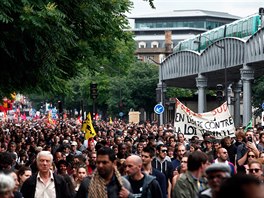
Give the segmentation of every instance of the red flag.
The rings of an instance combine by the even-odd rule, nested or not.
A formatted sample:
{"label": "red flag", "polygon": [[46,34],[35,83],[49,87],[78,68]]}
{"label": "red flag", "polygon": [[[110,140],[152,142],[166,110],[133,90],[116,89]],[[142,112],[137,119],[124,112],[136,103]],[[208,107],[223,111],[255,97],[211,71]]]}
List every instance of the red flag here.
{"label": "red flag", "polygon": [[24,120],[26,120],[26,115],[25,112],[22,116],[21,114],[21,119]]}

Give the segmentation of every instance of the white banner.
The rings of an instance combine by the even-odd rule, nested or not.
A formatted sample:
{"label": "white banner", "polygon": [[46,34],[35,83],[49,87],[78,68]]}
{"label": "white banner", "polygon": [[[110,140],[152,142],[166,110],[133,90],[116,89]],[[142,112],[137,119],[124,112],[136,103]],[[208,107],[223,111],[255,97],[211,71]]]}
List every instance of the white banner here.
{"label": "white banner", "polygon": [[206,132],[208,132],[217,139],[220,139],[227,136],[234,137],[235,135],[235,128],[233,119],[231,116],[226,102],[219,107],[209,112],[199,114],[192,111],[177,99],[176,100],[176,108],[174,122],[174,126],[176,133],[183,133],[186,138],[188,139],[195,135],[201,139],[203,134]]}

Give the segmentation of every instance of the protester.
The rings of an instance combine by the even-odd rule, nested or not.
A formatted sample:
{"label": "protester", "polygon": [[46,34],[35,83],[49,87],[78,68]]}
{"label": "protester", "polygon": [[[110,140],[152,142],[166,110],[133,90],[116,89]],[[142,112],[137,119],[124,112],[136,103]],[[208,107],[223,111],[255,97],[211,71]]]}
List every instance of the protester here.
{"label": "protester", "polygon": [[87,175],[87,169],[85,165],[80,165],[77,169],[77,175],[76,186],[75,191],[77,192],[79,188],[81,183]]}
{"label": "protester", "polygon": [[24,197],[22,195],[18,190],[19,190],[19,185],[20,185],[18,180],[17,173],[13,171],[9,171],[11,172],[6,172],[7,175],[7,173],[14,179],[15,185],[15,186],[13,190],[14,198],[20,198]]}
{"label": "protester", "polygon": [[12,176],[11,175],[7,175],[3,173],[0,173],[0,198],[10,198],[14,197],[13,191],[15,186],[15,182]]}
{"label": "protester", "polygon": [[184,144],[180,143],[179,143],[177,147],[175,149],[176,153],[176,157],[172,162],[173,167],[174,171],[179,165],[180,167],[181,161],[181,160],[183,156],[186,152],[186,148]]}
{"label": "protester", "polygon": [[225,180],[231,176],[231,169],[229,165],[224,163],[215,163],[208,166],[205,171],[208,182],[209,188],[201,192],[200,191],[199,198],[216,198],[222,184]]}
{"label": "protester", "polygon": [[165,175],[156,169],[152,167],[151,163],[155,155],[155,149],[152,147],[148,146],[144,148],[141,155],[142,161],[142,169],[145,174],[151,175],[155,177],[159,184],[162,192],[163,198],[166,198],[168,193],[169,195],[170,193],[171,192],[167,192],[167,184]]}
{"label": "protester", "polygon": [[252,175],[259,179],[262,183],[264,181],[263,178],[263,167],[261,162],[257,160],[253,160],[249,162],[248,165],[248,174]]}
{"label": "protester", "polygon": [[262,183],[255,177],[251,175],[238,174],[228,179],[222,184],[216,198],[232,198],[236,197],[241,198],[263,198],[264,187]]}
{"label": "protester", "polygon": [[250,151],[254,153],[254,155],[258,157],[260,152],[262,152],[263,148],[258,144],[256,144],[254,140],[254,136],[253,131],[251,131],[250,129],[246,131],[245,135],[246,139],[246,143],[244,143],[240,144],[237,148],[237,156],[238,172],[243,171],[243,167],[242,169],[238,169],[241,167],[246,164],[246,162],[248,158],[248,152],[250,152]]}
{"label": "protester", "polygon": [[22,184],[21,193],[23,194],[24,198],[29,198],[36,197],[34,198],[47,197],[66,198],[70,197],[70,194],[68,190],[67,185],[64,179],[60,176],[52,173],[51,169],[50,168],[52,164],[53,158],[52,154],[48,151],[42,151],[38,153],[36,160],[38,169],[38,173],[33,175],[25,181],[23,185]]}
{"label": "protester", "polygon": [[103,147],[97,151],[97,162],[96,164],[97,168],[91,178],[87,177],[82,182],[76,195],[76,198],[82,198],[86,197],[93,198],[119,197],[120,193],[127,190],[130,192],[132,191],[130,184],[126,179],[121,176],[117,169],[115,165],[116,161],[116,157],[115,153],[111,148],[107,147]]}
{"label": "protester", "polygon": [[19,183],[19,191],[26,179],[28,179],[32,174],[32,172],[30,168],[31,167],[23,166],[18,170],[17,174]]}
{"label": "protester", "polygon": [[200,151],[195,151],[189,155],[188,159],[187,168],[188,166],[188,171],[181,176],[178,180],[173,190],[173,194],[172,197],[175,198],[179,198],[196,197],[200,191],[206,188],[206,184],[205,183],[202,179],[204,172],[208,165],[208,156],[204,153]]}
{"label": "protester", "polygon": [[220,147],[219,149],[218,147],[217,153],[217,157],[214,162],[215,163],[223,163],[227,164],[230,168],[231,170],[231,174],[232,176],[236,174],[236,170],[234,165],[229,161],[228,160],[229,158],[227,150],[224,148]]}
{"label": "protester", "polygon": [[[131,185],[132,190],[133,194],[133,197],[156,198],[160,198],[163,196],[158,182],[155,178],[155,177],[148,175],[141,171],[142,167],[142,161],[140,157],[136,155],[133,155],[126,158],[126,168],[127,178]],[[124,190],[126,191],[120,192],[120,197],[126,197],[130,196],[128,190]]]}
{"label": "protester", "polygon": [[173,177],[172,182],[172,189],[174,189],[175,185],[178,180],[183,174],[184,173],[186,173],[188,169],[187,166],[189,153],[185,153],[181,159],[180,164],[180,166],[178,166],[176,172]]}

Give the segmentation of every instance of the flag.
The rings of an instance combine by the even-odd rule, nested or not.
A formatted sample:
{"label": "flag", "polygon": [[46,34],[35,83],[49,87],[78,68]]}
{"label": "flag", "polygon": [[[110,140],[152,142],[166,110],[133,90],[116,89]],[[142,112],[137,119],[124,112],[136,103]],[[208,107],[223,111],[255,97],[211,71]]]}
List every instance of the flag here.
{"label": "flag", "polygon": [[48,113],[48,123],[50,124],[54,124],[53,120],[52,119],[52,114],[50,110]]}
{"label": "flag", "polygon": [[92,122],[91,115],[92,114],[88,113],[86,120],[84,120],[82,127],[82,131],[85,132],[85,139],[88,140],[91,138],[93,138],[96,134],[96,133],[93,126]]}
{"label": "flag", "polygon": [[25,121],[27,118],[26,119],[26,114],[25,113],[22,115],[20,115],[21,119]]}
{"label": "flag", "polygon": [[113,123],[112,118],[110,116],[109,123],[111,126]]}
{"label": "flag", "polygon": [[248,132],[246,131],[250,128],[253,128],[253,119],[251,117],[251,119],[247,125],[244,130],[244,132]]}

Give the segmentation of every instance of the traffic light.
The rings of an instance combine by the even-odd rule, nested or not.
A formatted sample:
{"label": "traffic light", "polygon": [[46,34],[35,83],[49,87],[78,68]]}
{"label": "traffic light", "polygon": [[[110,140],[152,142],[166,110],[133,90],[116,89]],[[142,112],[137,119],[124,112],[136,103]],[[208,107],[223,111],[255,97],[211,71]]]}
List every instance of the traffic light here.
{"label": "traffic light", "polygon": [[90,96],[92,99],[96,99],[98,95],[97,90],[97,83],[91,83],[90,86]]}
{"label": "traffic light", "polygon": [[63,111],[62,102],[60,101],[58,101],[58,105],[59,113],[60,115]]}
{"label": "traffic light", "polygon": [[223,85],[221,84],[217,84],[216,87],[216,97],[218,101],[222,101],[223,99]]}

